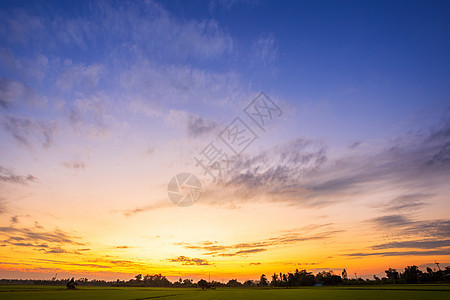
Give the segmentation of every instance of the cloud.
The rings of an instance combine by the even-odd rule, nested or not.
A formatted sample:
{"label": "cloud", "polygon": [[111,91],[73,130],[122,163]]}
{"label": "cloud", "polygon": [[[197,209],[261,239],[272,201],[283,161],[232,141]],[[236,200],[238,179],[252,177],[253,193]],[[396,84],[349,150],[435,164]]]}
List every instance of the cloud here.
{"label": "cloud", "polygon": [[394,248],[408,248],[429,249],[433,249],[445,247],[450,247],[450,240],[448,239],[446,240],[414,240],[408,241],[394,242],[386,243],[372,246],[371,248],[375,250],[389,249]]}
{"label": "cloud", "polygon": [[10,169],[0,166],[0,182],[4,182],[22,184],[28,184],[28,183],[36,181],[38,179],[34,176],[29,174],[27,175],[18,175],[16,174]]}
{"label": "cloud", "polygon": [[126,93],[126,105],[130,107],[131,112],[144,114],[151,117],[160,116],[167,114],[164,110],[165,106],[176,104],[188,104],[192,105],[199,103],[207,107],[209,106],[222,107],[226,104],[231,103],[240,103],[247,100],[246,95],[247,88],[242,85],[240,75],[235,72],[216,72],[203,69],[195,68],[189,65],[182,65],[160,64],[156,62],[145,59],[140,59],[139,61],[122,71],[118,76],[118,80],[123,92]]}
{"label": "cloud", "polygon": [[65,64],[63,69],[60,75],[56,81],[56,85],[64,91],[70,91],[74,88],[81,91],[90,91],[94,90],[97,86],[99,82],[102,71],[102,66],[98,64],[87,65],[81,64],[72,64],[72,61],[68,60]]}
{"label": "cloud", "polygon": [[76,241],[80,237],[73,236],[63,231],[58,229],[51,231],[36,230],[37,228],[27,228],[5,227],[0,227],[0,234],[6,235],[10,240],[19,240],[37,244],[44,242],[51,243],[67,244],[76,245],[84,245],[81,243]]}
{"label": "cloud", "polygon": [[361,145],[361,142],[359,141],[357,141],[353,143],[349,146],[349,149],[354,149]]}
{"label": "cloud", "polygon": [[[368,220],[377,228],[383,232],[389,231],[390,236],[395,236],[395,241],[374,245],[370,247],[370,251],[345,254],[343,255],[352,257],[373,256],[399,256],[403,255],[416,256],[447,255],[450,253],[450,241],[448,238],[450,235],[450,220],[421,220],[417,221],[401,215],[387,215]],[[384,250],[386,249],[424,249],[422,250],[413,250],[393,251],[375,252],[378,250]],[[407,239],[400,241],[398,239]]]}
{"label": "cloud", "polygon": [[371,220],[370,221],[378,227],[382,229],[386,229],[404,227],[409,225],[413,223],[409,220],[409,219],[402,215],[384,215],[386,216],[377,217]]}
{"label": "cloud", "polygon": [[10,238],[1,242],[6,243],[10,245],[21,247],[30,247],[42,249],[43,248],[48,248],[48,245],[46,244],[35,244],[24,242],[19,242],[13,241],[17,239],[18,238]]}
{"label": "cloud", "polygon": [[261,2],[258,0],[211,0],[209,3],[209,7],[211,12],[217,9],[219,9],[230,10],[233,6],[242,5],[249,5],[247,6],[259,4]]}
{"label": "cloud", "polygon": [[7,131],[14,139],[18,144],[23,146],[32,147],[33,142],[37,142],[41,144],[43,148],[49,148],[54,142],[54,136],[58,130],[58,124],[54,121],[43,121],[28,117],[4,116],[1,119],[3,129]]}
{"label": "cloud", "polygon": [[310,266],[317,265],[320,263],[311,262],[313,263],[298,263],[299,266]]}
{"label": "cloud", "polygon": [[152,155],[155,151],[155,148],[153,147],[148,147],[146,151],[144,152],[148,155]]}
{"label": "cloud", "polygon": [[[409,190],[418,189],[422,192],[449,179],[449,162],[442,154],[450,141],[450,124],[449,120],[444,120],[437,129],[431,129],[427,132],[419,132],[401,137],[394,140],[384,149],[377,153],[369,153],[361,155],[354,155],[339,159],[334,165],[321,170],[328,173],[329,180],[321,180],[317,183],[309,187],[317,193],[328,194],[359,192],[366,190],[368,186],[396,183],[404,188]],[[440,163],[436,163],[438,159]]]}
{"label": "cloud", "polygon": [[256,249],[240,250],[233,253],[220,253],[216,255],[220,256],[224,256],[226,257],[233,256],[244,256],[248,254],[263,252],[267,250],[268,249],[262,248],[254,248]]}
{"label": "cloud", "polygon": [[251,58],[254,64],[261,64],[264,66],[269,66],[273,64],[277,60],[278,56],[278,47],[277,43],[272,34],[262,34],[258,39],[253,42],[252,47]]}
{"label": "cloud", "polygon": [[187,126],[187,131],[189,136],[194,137],[198,137],[204,135],[213,131],[218,127],[218,123],[213,120],[208,119],[195,115],[191,114],[188,119]]}
{"label": "cloud", "polygon": [[[424,198],[437,196],[442,186],[450,180],[450,161],[446,157],[447,146],[450,142],[450,121],[446,118],[431,129],[408,134],[387,142],[383,149],[366,147],[330,155],[326,146],[318,142],[302,138],[297,138],[256,154],[248,154],[230,158],[230,165],[212,188],[204,192],[202,204],[219,205],[229,201],[246,201],[258,196],[258,201],[279,202],[307,207],[322,207],[345,201],[357,200],[359,196],[366,195],[368,189],[390,190],[393,184],[397,189],[408,191],[387,204],[386,210],[411,210],[425,205]],[[406,221],[393,215],[380,221],[401,223]]]}
{"label": "cloud", "polygon": [[66,162],[61,162],[61,165],[66,168],[76,170],[83,170],[85,169],[85,165],[84,162],[78,161],[64,161]]}
{"label": "cloud", "polygon": [[157,204],[143,206],[137,207],[133,209],[123,211],[123,214],[128,217],[132,216],[139,213],[143,213],[149,211],[165,208],[173,206],[173,204],[167,202],[167,201],[163,201]]}
{"label": "cloud", "polygon": [[368,221],[381,231],[388,230],[397,236],[411,236],[427,238],[446,239],[450,236],[450,220],[445,219],[431,220],[421,220],[417,221],[402,215],[387,215],[385,216],[377,217]]}
{"label": "cloud", "polygon": [[0,198],[0,215],[4,213],[5,213],[6,209],[5,204],[6,200],[5,202],[5,198],[1,197]]}
{"label": "cloud", "polygon": [[[48,57],[40,53],[37,53],[30,56],[20,58],[16,57],[12,50],[8,48],[4,48],[0,47],[0,66],[4,71],[8,70],[10,77],[14,77],[29,80],[34,83],[38,82],[44,78],[47,73],[49,65],[48,64],[49,62]],[[27,87],[24,88],[28,89]]]}
{"label": "cloud", "polygon": [[16,216],[12,216],[10,219],[10,220],[12,224],[16,224],[19,223],[19,219],[17,215]]}
{"label": "cloud", "polygon": [[229,245],[221,245],[216,242],[208,241],[197,243],[187,243],[181,242],[174,244],[191,250],[208,251],[202,255],[221,256],[245,256],[249,254],[262,252],[271,247],[281,246],[301,242],[305,242],[315,240],[322,240],[331,238],[342,231],[324,231],[311,234],[312,228],[302,228],[293,231],[285,232],[273,237],[268,238],[264,240],[253,242],[238,243]]}
{"label": "cloud", "polygon": [[418,193],[416,194],[407,194],[398,196],[391,200],[385,207],[385,211],[397,211],[412,210],[417,209],[427,204],[421,200],[428,198],[429,198],[433,195]]}
{"label": "cloud", "polygon": [[203,136],[213,132],[218,128],[218,123],[211,119],[197,115],[196,114],[181,110],[170,110],[168,115],[165,118],[166,122],[174,126],[181,128],[185,130],[188,137],[195,138]]}
{"label": "cloud", "polygon": [[31,89],[27,88],[25,85],[20,82],[10,79],[2,77],[0,80],[0,107],[7,109],[11,108],[14,103],[21,102],[25,103],[28,102],[32,102],[36,100],[36,96],[34,94]]}
{"label": "cloud", "polygon": [[97,139],[98,138],[104,138],[113,129],[121,128],[122,124],[116,121],[116,120],[110,113],[108,109],[112,108],[114,104],[109,96],[103,92],[99,91],[100,92],[86,94],[82,93],[77,94],[73,102],[65,107],[66,117],[69,122],[69,124],[75,133],[80,134],[86,137]]}
{"label": "cloud", "polygon": [[61,248],[62,247],[54,247],[56,248],[52,248],[52,249],[45,252],[46,253],[50,253],[48,254],[55,253],[53,254],[67,253],[67,251],[66,250]]}
{"label": "cloud", "polygon": [[373,252],[369,253],[361,252],[356,253],[344,254],[344,256],[353,257],[377,256],[414,256],[446,256],[450,255],[450,249],[445,249],[447,250],[440,250],[418,251],[402,251],[398,252],[394,251],[388,252]]}
{"label": "cloud", "polygon": [[103,268],[108,268],[112,267],[108,265],[104,265],[89,263],[76,263],[67,261],[48,259],[40,259],[34,259],[34,261],[39,262],[44,262],[58,265],[59,266],[71,266],[90,267],[105,269]]}
{"label": "cloud", "polygon": [[178,256],[177,258],[171,259],[167,259],[171,262],[180,262],[184,265],[209,265],[211,264],[207,261],[203,259],[197,258],[191,258],[183,256]]}
{"label": "cloud", "polygon": [[[214,19],[196,20],[177,19],[173,16],[161,5],[153,1],[140,1],[127,4],[102,2],[96,2],[85,6],[85,12],[82,16],[61,18],[62,12],[56,9],[49,15],[53,17],[44,17],[38,16],[32,6],[28,9],[16,9],[12,11],[7,10],[1,13],[2,26],[0,32],[0,38],[12,44],[19,44],[37,48],[45,48],[50,47],[62,50],[69,48],[83,51],[87,51],[98,44],[100,40],[109,45],[131,45],[135,47],[117,47],[112,53],[119,51],[119,56],[123,56],[120,51],[132,52],[137,51],[148,55],[176,59],[193,57],[199,59],[210,59],[230,52],[234,48],[232,39]],[[111,53],[101,53],[102,56],[111,56]]]}
{"label": "cloud", "polygon": [[[224,199],[216,196],[220,195],[235,199],[247,200],[257,195],[260,197],[266,195],[269,201],[297,202],[301,197],[305,205],[317,205],[316,199],[305,199],[308,192],[308,188],[306,184],[325,163],[327,160],[327,148],[319,143],[306,139],[298,138],[276,146],[268,150],[263,151],[255,155],[248,155],[234,156],[229,159],[230,164],[228,169],[219,178],[216,187],[205,192],[203,196],[213,204],[222,203]],[[213,197],[208,197],[210,193]]]}

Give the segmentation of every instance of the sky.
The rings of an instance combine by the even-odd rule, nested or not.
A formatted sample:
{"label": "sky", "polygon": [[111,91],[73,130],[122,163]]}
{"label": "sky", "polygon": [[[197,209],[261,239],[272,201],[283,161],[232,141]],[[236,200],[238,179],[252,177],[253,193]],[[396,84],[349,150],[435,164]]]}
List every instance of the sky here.
{"label": "sky", "polygon": [[179,278],[246,279],[303,269],[316,273],[327,269],[369,278],[391,267],[401,270],[408,265],[435,268],[435,259],[443,266],[450,265],[450,19],[449,1],[241,1],[237,0],[175,1],[2,1],[0,7],[0,278],[66,278],[70,276],[111,280],[132,278],[137,274],[162,274],[175,281]]}

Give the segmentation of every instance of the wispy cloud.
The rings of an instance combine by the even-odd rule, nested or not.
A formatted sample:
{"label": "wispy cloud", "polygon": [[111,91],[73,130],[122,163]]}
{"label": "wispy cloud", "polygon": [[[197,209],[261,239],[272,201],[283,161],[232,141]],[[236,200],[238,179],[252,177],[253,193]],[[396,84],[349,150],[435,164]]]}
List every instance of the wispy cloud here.
{"label": "wispy cloud", "polygon": [[71,235],[68,233],[58,229],[51,231],[37,230],[37,228],[27,228],[5,227],[0,227],[0,234],[6,235],[10,240],[19,240],[37,244],[44,242],[53,243],[65,244],[78,245],[84,245],[77,241],[79,237]]}
{"label": "wispy cloud", "polygon": [[178,256],[177,258],[169,259],[167,259],[171,262],[179,262],[183,264],[184,265],[201,265],[199,266],[205,265],[209,265],[211,264],[207,261],[203,259],[197,258],[191,258],[184,256]]}
{"label": "wispy cloud", "polygon": [[6,109],[10,109],[14,104],[18,102],[29,103],[37,102],[37,98],[33,91],[22,83],[18,81],[2,77],[0,80],[0,107]]}
{"label": "wispy cloud", "polygon": [[414,220],[403,215],[387,215],[374,218],[368,221],[381,231],[388,230],[397,236],[412,236],[426,238],[430,237],[438,239],[447,239],[450,234],[450,220],[445,219],[431,220]]}
{"label": "wispy cloud", "polygon": [[170,203],[166,200],[167,201],[162,201],[159,203],[150,205],[140,206],[133,209],[122,211],[123,214],[128,217],[132,216],[136,214],[143,213],[149,211],[151,211],[165,208],[170,207],[174,206],[172,205],[174,204]]}
{"label": "wispy cloud", "polygon": [[252,58],[254,64],[261,64],[266,67],[274,64],[278,57],[278,46],[276,40],[272,34],[262,34],[258,39],[253,42],[252,47],[252,55],[251,60]]}
{"label": "wispy cloud", "polygon": [[3,129],[7,131],[14,139],[19,145],[26,146],[31,148],[34,142],[41,144],[43,148],[48,148],[52,145],[54,141],[54,137],[59,127],[57,121],[43,121],[28,117],[4,116],[1,119]]}
{"label": "wispy cloud", "polygon": [[205,134],[209,133],[215,130],[218,126],[217,122],[213,120],[200,117],[201,116],[190,115],[187,124],[187,131],[189,136],[196,137],[201,136]]}
{"label": "wispy cloud", "polygon": [[202,255],[221,256],[245,256],[249,254],[262,252],[267,250],[272,247],[316,240],[320,240],[329,239],[333,237],[341,231],[324,231],[310,234],[309,230],[301,230],[295,231],[285,232],[273,237],[264,240],[253,242],[238,243],[229,245],[222,245],[215,241],[208,241],[197,243],[188,243],[180,242],[175,244],[192,250],[207,251]]}
{"label": "wispy cloud", "polygon": [[[450,234],[450,220],[425,220],[417,221],[401,215],[388,215],[375,218],[369,221],[374,226],[383,232],[389,231],[392,236],[396,237],[394,241],[374,245],[370,247],[370,250],[363,252],[348,253],[343,255],[351,257],[376,256],[417,256],[448,255],[450,252],[450,241],[448,237]],[[380,252],[377,250],[384,250],[387,249],[403,249],[400,251],[384,251]]]}
{"label": "wispy cloud", "polygon": [[233,48],[232,38],[219,25],[216,21],[211,19],[199,20],[181,20],[174,17],[159,4],[153,1],[140,1],[127,4],[112,4],[105,2],[96,2],[86,7],[86,13],[81,17],[61,18],[59,12],[54,12],[54,18],[43,18],[38,16],[31,10],[19,9],[7,14],[2,11],[3,29],[0,33],[0,37],[11,44],[18,44],[43,48],[48,46],[64,48],[68,46],[84,51],[88,50],[88,45],[93,45],[100,38],[107,43],[114,44],[120,44],[124,42],[134,45],[144,52],[167,56],[173,58],[191,57],[203,59],[208,59],[230,52]]}
{"label": "wispy cloud", "polygon": [[96,88],[101,77],[102,66],[98,64],[87,65],[81,64],[73,64],[70,60],[65,63],[60,75],[56,81],[56,85],[64,91],[71,91],[75,88],[79,91],[92,91]]}
{"label": "wispy cloud", "polygon": [[381,229],[387,229],[392,228],[399,229],[412,224],[412,221],[410,220],[406,217],[402,215],[387,215],[383,216],[377,217],[371,220],[371,222]]}
{"label": "wispy cloud", "polygon": [[12,216],[10,219],[11,224],[15,224],[19,223],[19,219],[17,215],[16,216]]}
{"label": "wispy cloud", "polygon": [[416,194],[407,194],[398,196],[391,200],[388,204],[384,206],[384,211],[409,211],[424,207],[427,203],[423,200],[429,199],[433,196],[429,194],[424,194],[418,193]]}
{"label": "wispy cloud", "polygon": [[408,248],[429,249],[433,249],[445,247],[450,247],[450,240],[448,239],[446,240],[416,240],[386,243],[373,246],[372,245],[372,249],[376,250],[396,248]]}
{"label": "wispy cloud", "polygon": [[85,168],[85,163],[81,161],[64,161],[66,162],[61,162],[61,165],[66,168],[76,170],[84,170]]}
{"label": "wispy cloud", "polygon": [[418,251],[401,251],[379,252],[361,252],[355,253],[345,254],[345,256],[352,257],[376,256],[431,256],[450,255],[450,249],[445,249],[447,250],[440,250]]}
{"label": "wispy cloud", "polygon": [[[235,191],[239,193],[242,202],[256,195],[273,202],[286,202],[308,207],[329,205],[345,199],[348,201],[356,196],[365,194],[368,188],[389,188],[394,181],[396,186],[409,191],[409,194],[400,195],[387,205],[392,209],[403,210],[417,208],[425,203],[420,199],[435,194],[434,188],[450,180],[450,161],[447,157],[450,140],[450,121],[444,118],[441,123],[429,130],[407,135],[388,142],[384,149],[376,151],[358,150],[356,156],[351,150],[331,159],[325,145],[306,139],[296,139],[253,155],[242,155],[234,160],[224,176],[219,180],[217,188],[227,191],[220,196],[236,199]],[[379,221],[402,223],[401,217],[392,216]],[[210,205],[216,201],[222,202],[225,200],[210,196]],[[217,195],[217,191],[211,191],[210,195]],[[209,195],[206,190],[205,199]]]}
{"label": "wispy cloud", "polygon": [[0,166],[0,182],[7,182],[12,183],[25,184],[36,181],[38,179],[34,176],[29,174],[27,175],[17,175],[13,170]]}

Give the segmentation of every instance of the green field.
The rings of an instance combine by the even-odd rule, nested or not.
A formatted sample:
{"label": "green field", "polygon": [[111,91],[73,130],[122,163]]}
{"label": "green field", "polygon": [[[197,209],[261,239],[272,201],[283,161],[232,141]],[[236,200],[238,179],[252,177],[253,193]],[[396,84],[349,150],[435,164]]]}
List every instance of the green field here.
{"label": "green field", "polygon": [[76,290],[68,290],[63,287],[37,286],[32,285],[26,286],[0,286],[0,299],[123,299],[381,299],[385,300],[392,299],[429,299],[450,300],[450,285],[412,285],[352,287],[310,287],[285,289],[255,288],[220,288],[213,290],[204,290],[192,288],[142,288],[80,287]]}

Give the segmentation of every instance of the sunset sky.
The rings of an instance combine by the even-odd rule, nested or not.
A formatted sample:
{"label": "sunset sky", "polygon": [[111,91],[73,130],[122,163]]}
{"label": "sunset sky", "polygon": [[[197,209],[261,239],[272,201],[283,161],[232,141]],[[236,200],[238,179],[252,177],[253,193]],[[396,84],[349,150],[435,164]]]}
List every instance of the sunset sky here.
{"label": "sunset sky", "polygon": [[[305,269],[315,273],[327,269],[370,278],[390,267],[400,269],[413,264],[421,267],[450,264],[450,1],[257,1],[250,0],[174,1],[2,1],[0,8],[0,278],[66,278],[70,276],[112,280],[133,278],[137,274],[164,274],[171,280],[181,278],[256,279],[261,275]],[[201,181],[202,193],[196,204],[186,207],[174,205],[167,192],[169,181],[179,173],[191,173]],[[196,162],[212,144],[227,158],[215,179]],[[235,123],[248,130],[236,155],[226,140]],[[263,118],[251,113],[255,103],[267,103],[269,110],[259,105]]]}

